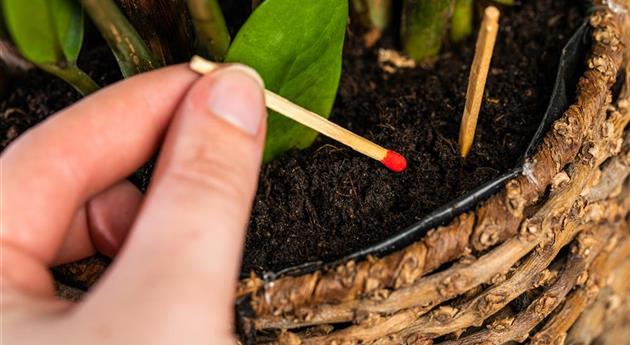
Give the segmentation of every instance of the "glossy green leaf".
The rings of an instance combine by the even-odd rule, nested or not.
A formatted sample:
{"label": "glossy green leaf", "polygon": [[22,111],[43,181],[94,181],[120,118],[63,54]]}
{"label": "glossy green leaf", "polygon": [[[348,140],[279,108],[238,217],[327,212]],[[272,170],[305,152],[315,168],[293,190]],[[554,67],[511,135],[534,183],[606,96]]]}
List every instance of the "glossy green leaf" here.
{"label": "glossy green leaf", "polygon": [[[339,82],[341,71],[343,43],[348,12],[348,5],[346,0],[267,0],[258,6],[234,39],[226,57],[226,61],[243,63],[256,69],[263,78],[268,89],[324,117],[328,117],[332,108]],[[292,147],[303,148],[307,147],[316,139],[317,133],[277,113],[269,112],[267,136],[264,158],[266,162]]]}
{"label": "glossy green leaf", "polygon": [[81,47],[83,36],[83,15],[80,7],[74,0],[2,0],[2,5],[7,27],[14,42],[22,54],[31,61],[37,64],[58,64],[73,63],[77,58]]}
{"label": "glossy green leaf", "polygon": [[84,25],[83,12],[75,0],[49,0],[50,8],[53,16],[57,34],[67,61],[77,61],[82,44],[84,31]]}
{"label": "glossy green leaf", "polygon": [[1,14],[4,19],[7,31],[18,49],[23,56],[44,70],[65,80],[77,89],[81,94],[86,95],[97,90],[98,86],[91,78],[77,67],[76,62],[79,55],[83,39],[84,25],[83,12],[79,4],[74,0],[0,0]]}

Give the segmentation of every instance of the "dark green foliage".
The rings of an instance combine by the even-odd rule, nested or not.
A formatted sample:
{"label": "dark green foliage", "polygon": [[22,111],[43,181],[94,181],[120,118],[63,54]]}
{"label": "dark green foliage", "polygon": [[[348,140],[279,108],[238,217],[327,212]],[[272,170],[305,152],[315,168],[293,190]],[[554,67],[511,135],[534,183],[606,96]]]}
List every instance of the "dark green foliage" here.
{"label": "dark green foliage", "polygon": [[79,5],[74,0],[2,0],[2,13],[6,22],[8,32],[19,51],[25,58],[47,71],[54,74],[70,83],[80,92],[85,95],[97,90],[99,86],[77,67],[76,62],[83,42],[83,13]]}
{"label": "dark green foliage", "polygon": [[[236,36],[227,54],[226,61],[243,63],[256,69],[265,81],[266,88],[324,117],[328,117],[332,108],[341,73],[342,51],[349,6],[346,1],[334,0],[301,1],[289,0],[267,0],[260,4]],[[268,123],[267,138],[264,156],[265,162],[293,147],[302,148],[308,147],[317,136],[316,132],[274,112],[270,112]]]}

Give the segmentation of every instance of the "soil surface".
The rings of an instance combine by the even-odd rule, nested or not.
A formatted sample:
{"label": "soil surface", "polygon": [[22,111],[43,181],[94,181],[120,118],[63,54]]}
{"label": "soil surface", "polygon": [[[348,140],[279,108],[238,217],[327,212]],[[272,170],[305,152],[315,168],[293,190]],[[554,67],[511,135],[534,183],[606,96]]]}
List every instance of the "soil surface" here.
{"label": "soil surface", "polygon": [[[247,237],[243,270],[276,270],[309,261],[330,261],[385,239],[417,221],[438,207],[513,168],[517,164],[544,113],[554,83],[556,66],[562,47],[581,22],[581,14],[573,0],[528,0],[504,11],[473,150],[465,161],[459,157],[457,144],[459,123],[465,100],[466,85],[474,47],[474,37],[456,46],[446,47],[433,69],[399,69],[391,75],[378,64],[378,49],[396,47],[394,35],[387,35],[371,49],[364,49],[358,28],[348,30],[340,88],[331,120],[405,156],[410,164],[406,172],[397,174],[333,141],[321,136],[309,150],[289,152],[263,168]],[[8,86],[8,95],[0,95],[0,146],[1,150],[19,134],[48,116],[79,99],[79,95],[63,82],[38,71],[31,71]],[[80,64],[103,86],[120,78],[115,62],[104,47],[93,43],[81,57]],[[144,189],[149,180],[150,164],[131,179]]]}

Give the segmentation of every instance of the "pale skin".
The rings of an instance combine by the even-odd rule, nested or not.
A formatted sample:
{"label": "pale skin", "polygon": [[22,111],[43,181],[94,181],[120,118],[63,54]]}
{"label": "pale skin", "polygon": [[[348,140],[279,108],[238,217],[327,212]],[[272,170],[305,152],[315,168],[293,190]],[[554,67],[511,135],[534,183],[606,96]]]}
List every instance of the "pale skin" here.
{"label": "pale skin", "polygon": [[[265,131],[266,115],[262,88],[255,73],[236,67],[224,67],[202,78],[181,64],[141,75],[108,87],[54,115],[13,142],[0,156],[1,185],[0,198],[1,302],[1,343],[13,344],[234,344],[233,304],[244,236],[257,183]],[[80,302],[73,303],[56,298],[49,267],[87,257],[97,252],[116,257],[107,272]],[[152,182],[146,195],[124,179],[159,150],[160,154]]]}

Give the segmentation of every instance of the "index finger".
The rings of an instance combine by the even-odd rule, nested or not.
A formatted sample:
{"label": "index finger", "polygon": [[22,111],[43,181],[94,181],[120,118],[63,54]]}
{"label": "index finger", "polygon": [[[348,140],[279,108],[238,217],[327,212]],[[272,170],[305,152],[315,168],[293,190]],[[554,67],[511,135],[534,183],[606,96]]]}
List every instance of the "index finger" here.
{"label": "index finger", "polygon": [[179,65],[144,74],[121,82],[94,94],[55,115],[26,133],[12,144],[0,158],[2,192],[0,198],[1,215],[0,220],[0,244],[22,251],[46,266],[53,260],[62,242],[76,209],[89,197],[130,174],[149,158],[156,148],[175,110],[183,96],[198,76],[183,65]]}

